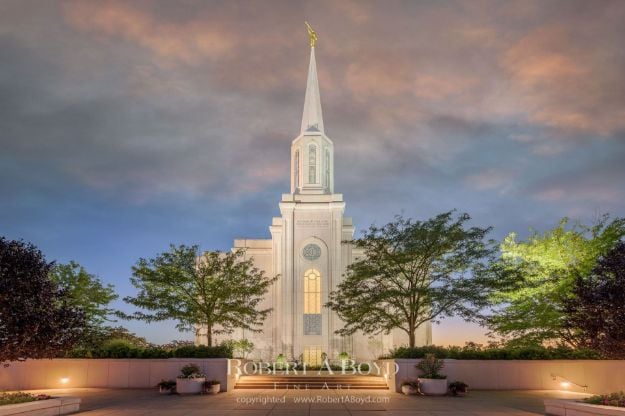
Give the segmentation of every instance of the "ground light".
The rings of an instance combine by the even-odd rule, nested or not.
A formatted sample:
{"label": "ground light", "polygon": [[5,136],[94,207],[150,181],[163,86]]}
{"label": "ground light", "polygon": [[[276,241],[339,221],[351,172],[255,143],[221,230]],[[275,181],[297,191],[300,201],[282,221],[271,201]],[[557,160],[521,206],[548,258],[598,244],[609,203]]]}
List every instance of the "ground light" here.
{"label": "ground light", "polygon": [[564,389],[567,389],[571,387],[571,385],[574,385],[581,388],[585,391],[586,391],[588,386],[584,384],[585,385],[578,384],[571,381],[559,375],[553,374],[551,374],[552,379],[555,381],[559,380],[557,379],[563,380],[560,382],[560,386]]}
{"label": "ground light", "polygon": [[61,384],[68,384],[70,380],[69,377],[61,377],[63,378],[59,378],[61,379],[59,380]]}

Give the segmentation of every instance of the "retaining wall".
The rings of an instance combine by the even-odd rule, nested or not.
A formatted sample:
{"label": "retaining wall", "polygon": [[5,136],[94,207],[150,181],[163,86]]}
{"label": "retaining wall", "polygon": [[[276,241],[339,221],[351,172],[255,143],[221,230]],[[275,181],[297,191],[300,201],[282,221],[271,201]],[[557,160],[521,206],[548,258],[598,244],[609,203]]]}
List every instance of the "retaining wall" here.
{"label": "retaining wall", "polygon": [[221,391],[227,391],[231,390],[235,381],[233,376],[228,377],[228,365],[229,359],[223,358],[208,359],[178,358],[169,359],[73,359],[29,360],[22,362],[11,362],[8,367],[0,367],[0,390],[16,390],[54,388],[94,387],[119,388],[144,388],[155,387],[157,383],[163,379],[175,379],[180,373],[181,367],[189,363],[197,364],[206,375],[207,380],[215,379],[221,382]]}
{"label": "retaining wall", "polygon": [[[460,380],[468,384],[470,389],[487,390],[565,390],[598,394],[625,390],[625,360],[460,360],[446,359],[444,369],[440,372],[447,375],[449,382]],[[390,387],[396,391],[400,390],[401,381],[408,378],[416,378],[419,373],[415,366],[419,359],[378,360],[380,367],[386,368],[387,363],[396,363],[399,371],[394,377],[389,373]]]}

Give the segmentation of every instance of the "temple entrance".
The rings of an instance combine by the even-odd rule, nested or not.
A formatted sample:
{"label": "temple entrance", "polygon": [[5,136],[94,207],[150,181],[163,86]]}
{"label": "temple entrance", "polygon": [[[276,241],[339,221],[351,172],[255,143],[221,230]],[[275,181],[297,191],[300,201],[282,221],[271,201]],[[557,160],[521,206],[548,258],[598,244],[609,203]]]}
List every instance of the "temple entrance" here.
{"label": "temple entrance", "polygon": [[305,346],[303,354],[303,360],[307,365],[312,366],[321,366],[322,362],[322,346]]}

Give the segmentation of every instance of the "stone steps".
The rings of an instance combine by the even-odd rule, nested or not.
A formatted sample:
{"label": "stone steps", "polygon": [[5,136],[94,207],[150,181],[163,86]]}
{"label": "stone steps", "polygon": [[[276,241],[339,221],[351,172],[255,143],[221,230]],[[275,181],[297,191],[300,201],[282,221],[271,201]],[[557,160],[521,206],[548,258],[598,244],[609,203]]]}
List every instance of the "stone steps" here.
{"label": "stone steps", "polygon": [[259,375],[257,376],[241,376],[235,385],[233,389],[290,389],[294,390],[298,389],[302,390],[325,389],[341,389],[346,390],[350,389],[359,390],[365,389],[380,390],[389,390],[386,381],[383,377],[369,376],[344,376],[340,375],[334,376],[287,376],[271,375],[263,376]]}

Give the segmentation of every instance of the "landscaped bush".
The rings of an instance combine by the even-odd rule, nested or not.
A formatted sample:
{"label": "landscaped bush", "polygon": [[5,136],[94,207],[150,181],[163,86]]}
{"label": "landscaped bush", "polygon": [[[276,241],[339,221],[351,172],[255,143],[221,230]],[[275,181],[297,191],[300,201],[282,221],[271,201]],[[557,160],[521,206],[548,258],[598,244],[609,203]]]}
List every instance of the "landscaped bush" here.
{"label": "landscaped bush", "polygon": [[621,391],[617,393],[613,393],[605,395],[596,395],[589,398],[584,399],[584,402],[591,404],[600,405],[620,407],[625,407],[625,392]]}
{"label": "landscaped bush", "polygon": [[75,349],[66,355],[67,358],[138,358],[142,359],[159,358],[232,358],[232,349],[224,345],[210,347],[201,345],[199,346],[183,346],[171,349],[153,346],[145,347],[137,346],[124,340],[112,340],[102,345],[100,348],[91,350],[83,349]]}
{"label": "landscaped bush", "polygon": [[524,347],[498,347],[500,348],[488,347],[484,348],[473,345],[465,347],[453,347],[427,346],[410,348],[408,347],[400,347],[394,350],[387,356],[380,358],[401,358],[410,359],[423,358],[428,354],[433,354],[439,358],[470,360],[543,360],[566,359],[600,359],[600,355],[593,351],[581,349],[577,350],[564,347],[544,347],[540,346]]}
{"label": "landscaped bush", "polygon": [[4,405],[24,403],[29,402],[41,400],[46,400],[51,398],[50,396],[41,394],[42,395],[35,395],[23,392],[7,393],[0,392],[0,406]]}

